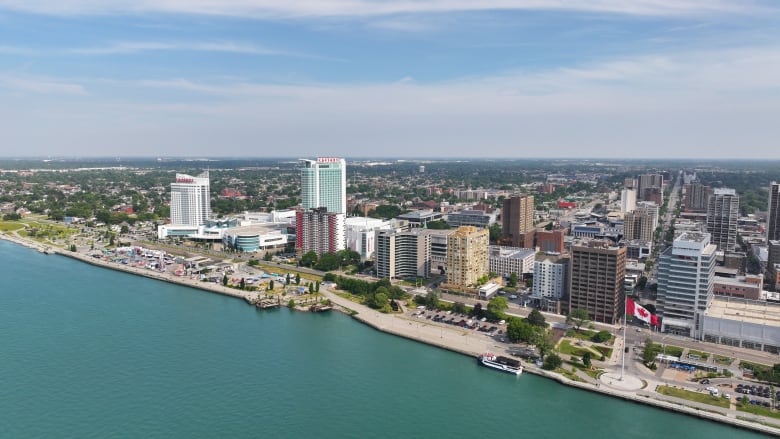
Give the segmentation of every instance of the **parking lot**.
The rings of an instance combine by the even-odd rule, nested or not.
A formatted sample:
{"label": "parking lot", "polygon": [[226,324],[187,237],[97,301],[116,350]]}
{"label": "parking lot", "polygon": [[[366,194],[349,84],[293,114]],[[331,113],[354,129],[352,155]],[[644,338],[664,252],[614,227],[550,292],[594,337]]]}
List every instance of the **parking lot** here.
{"label": "parking lot", "polygon": [[490,322],[485,318],[477,319],[466,314],[460,314],[450,311],[419,309],[409,311],[410,318],[425,320],[435,324],[454,326],[483,333],[487,336],[495,338],[498,341],[505,342],[506,325],[504,321]]}

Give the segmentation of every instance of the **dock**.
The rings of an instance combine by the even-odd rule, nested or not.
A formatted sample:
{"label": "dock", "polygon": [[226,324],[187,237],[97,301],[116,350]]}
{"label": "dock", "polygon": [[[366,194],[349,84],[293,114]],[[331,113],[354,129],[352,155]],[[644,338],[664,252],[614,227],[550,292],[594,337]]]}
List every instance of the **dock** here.
{"label": "dock", "polygon": [[262,299],[258,301],[255,305],[257,308],[263,309],[279,307],[280,305],[279,301],[277,300],[271,299],[265,298],[267,299]]}
{"label": "dock", "polygon": [[318,303],[318,304],[311,305],[309,309],[312,312],[325,312],[330,311],[334,308],[331,306]]}

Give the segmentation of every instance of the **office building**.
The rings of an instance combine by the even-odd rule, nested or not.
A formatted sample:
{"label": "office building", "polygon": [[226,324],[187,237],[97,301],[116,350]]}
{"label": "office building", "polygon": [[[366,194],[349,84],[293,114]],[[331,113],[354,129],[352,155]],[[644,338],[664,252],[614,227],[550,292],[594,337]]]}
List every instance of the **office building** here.
{"label": "office building", "polygon": [[456,231],[453,229],[427,229],[423,232],[430,237],[430,247],[431,271],[437,274],[442,274],[446,273],[447,265],[447,247],[448,237]]}
{"label": "office building", "polygon": [[489,268],[488,248],[489,244],[489,229],[480,229],[470,226],[462,226],[447,237],[447,283],[450,287],[459,288],[468,288],[477,284],[478,279],[488,274]]}
{"label": "office building", "polygon": [[[654,201],[659,205],[663,205],[663,176],[660,174],[644,174],[639,176],[637,194],[639,200],[646,201]],[[660,192],[660,201],[658,198]]]}
{"label": "office building", "polygon": [[343,158],[326,158],[314,160],[301,159],[301,187],[302,207],[305,211],[311,209],[325,207],[329,213],[346,213],[347,206],[346,195],[346,164]]}
{"label": "office building", "polygon": [[711,237],[708,233],[686,232],[674,240],[672,245],[659,255],[658,270],[657,310],[662,320],[661,331],[674,334],[701,339],[704,316],[712,300],[716,253],[717,246],[710,242]]}
{"label": "office building", "polygon": [[590,319],[597,322],[615,324],[624,316],[624,284],[626,261],[626,249],[622,247],[616,247],[610,240],[585,240],[573,244],[571,248],[571,258],[569,274],[570,281],[569,294],[569,313],[576,309],[583,309],[587,311]]}
{"label": "office building", "polygon": [[564,252],[565,230],[561,228],[549,230],[539,230],[535,232],[536,244],[540,251],[546,253],[555,253],[559,254]]}
{"label": "office building", "polygon": [[431,263],[430,252],[430,236],[423,229],[416,228],[408,231],[403,231],[399,229],[391,230],[375,230],[376,238],[375,265],[377,277],[390,279],[403,278],[426,278],[430,276]]}
{"label": "office building", "polygon": [[739,213],[739,199],[734,189],[721,188],[717,188],[709,198],[707,206],[707,231],[711,236],[711,242],[717,246],[719,250],[726,252],[733,252],[736,248],[737,224]]}
{"label": "office building", "polygon": [[636,208],[633,212],[629,212],[624,216],[623,229],[623,235],[625,240],[632,240],[653,241],[653,236],[658,225],[659,217],[658,219],[659,211],[658,205],[653,202],[644,201],[637,204]]}
{"label": "office building", "polygon": [[535,258],[535,249],[512,247],[506,247],[494,245],[490,245],[488,250],[489,254],[489,271],[497,274],[505,278],[509,278],[512,273],[516,273],[521,280],[525,275],[533,273]]}
{"label": "office building", "polygon": [[472,210],[468,209],[463,211],[449,213],[447,216],[447,224],[451,227],[456,228],[462,226],[471,226],[483,228],[486,228],[496,221],[496,213],[487,213],[480,210]]}
{"label": "office building", "polygon": [[206,224],[211,214],[210,201],[210,190],[209,173],[207,171],[196,177],[183,174],[176,174],[176,181],[171,184],[170,218],[173,225],[191,226],[195,227]]}
{"label": "office building", "polygon": [[324,206],[320,208],[307,210],[299,209],[296,213],[296,247],[299,257],[313,250],[319,256],[328,253],[334,253],[345,249],[345,214],[329,212]]}
{"label": "office building", "polygon": [[712,188],[708,186],[703,185],[699,182],[693,182],[684,186],[683,207],[684,210],[690,212],[705,212],[707,208],[707,204],[709,197],[712,193]]}
{"label": "office building", "polygon": [[509,197],[503,201],[502,218],[502,244],[510,245],[516,247],[521,247],[528,248],[533,246],[534,222],[534,197],[530,195],[524,195]]}
{"label": "office building", "polygon": [[772,181],[770,185],[769,190],[768,208],[767,217],[767,226],[766,241],[776,241],[780,240],[780,183]]}
{"label": "office building", "polygon": [[429,222],[442,220],[443,216],[441,212],[438,212],[431,209],[423,209],[421,210],[413,211],[402,214],[396,217],[396,219],[407,222],[410,228],[425,228]]}

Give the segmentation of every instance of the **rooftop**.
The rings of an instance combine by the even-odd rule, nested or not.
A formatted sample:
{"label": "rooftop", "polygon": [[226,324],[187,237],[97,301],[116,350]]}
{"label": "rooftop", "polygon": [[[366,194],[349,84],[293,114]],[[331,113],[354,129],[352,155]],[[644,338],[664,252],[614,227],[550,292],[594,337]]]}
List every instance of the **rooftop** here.
{"label": "rooftop", "polygon": [[775,303],[723,297],[716,296],[707,312],[708,317],[718,318],[777,327],[780,327],[780,304]]}
{"label": "rooftop", "polygon": [[709,238],[708,234],[699,232],[687,231],[680,235],[675,241],[680,240],[680,241],[699,242],[703,242]]}

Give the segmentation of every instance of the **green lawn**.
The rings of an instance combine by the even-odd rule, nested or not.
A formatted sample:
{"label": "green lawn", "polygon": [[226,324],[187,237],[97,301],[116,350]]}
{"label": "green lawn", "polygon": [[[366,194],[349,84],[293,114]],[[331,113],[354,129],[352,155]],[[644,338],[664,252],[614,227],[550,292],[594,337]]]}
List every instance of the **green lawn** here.
{"label": "green lawn", "polygon": [[761,406],[746,404],[739,402],[737,405],[737,410],[740,411],[750,413],[757,415],[780,419],[780,412]]}
{"label": "green lawn", "polygon": [[590,353],[593,359],[597,359],[601,357],[601,352],[595,352],[587,347],[586,346],[578,347],[572,345],[570,340],[563,339],[559,344],[558,348],[561,353],[581,357],[587,352]]}
{"label": "green lawn", "polygon": [[14,221],[0,221],[0,231],[11,231],[18,230],[24,228],[24,224]]}
{"label": "green lawn", "polygon": [[608,347],[596,345],[592,348],[598,351],[606,357],[606,358],[610,358],[612,354],[613,350],[613,349]]}
{"label": "green lawn", "polygon": [[697,355],[700,357],[700,361],[706,361],[709,357],[710,353],[690,349],[689,351],[689,355]]}
{"label": "green lawn", "polygon": [[663,354],[665,352],[666,355],[671,356],[682,357],[682,354],[684,349],[680,347],[671,345],[666,345],[664,350],[663,345],[659,352]]}
{"label": "green lawn", "polygon": [[715,406],[725,408],[729,408],[730,404],[729,400],[722,396],[716,397],[704,392],[696,392],[669,386],[659,386],[657,390],[660,394],[666,395]]}
{"label": "green lawn", "polygon": [[573,381],[580,382],[584,382],[584,380],[578,376],[577,377],[576,373],[570,370],[563,368],[558,368],[553,371],[557,373],[558,373]]}
{"label": "green lawn", "polygon": [[732,358],[724,356],[719,355],[715,354],[717,355],[714,355],[714,361],[720,364],[729,364],[732,362]]}

